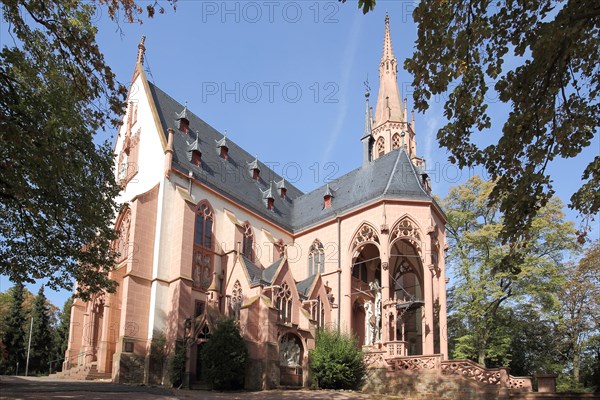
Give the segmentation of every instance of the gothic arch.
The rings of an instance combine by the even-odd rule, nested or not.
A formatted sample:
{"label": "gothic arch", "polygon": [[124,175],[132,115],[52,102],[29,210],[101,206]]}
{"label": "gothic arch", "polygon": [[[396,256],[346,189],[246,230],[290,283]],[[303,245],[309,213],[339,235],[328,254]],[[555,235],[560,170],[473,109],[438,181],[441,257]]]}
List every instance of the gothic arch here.
{"label": "gothic arch", "polygon": [[376,152],[378,158],[384,154],[385,154],[385,140],[382,135],[377,139],[376,144]]}
{"label": "gothic arch", "polygon": [[324,266],[325,260],[325,252],[324,247],[322,243],[319,239],[315,239],[312,244],[309,248],[308,263],[308,276],[312,276],[319,272],[324,274],[325,270]]}
{"label": "gothic arch", "polygon": [[413,245],[421,255],[423,251],[424,238],[423,231],[418,223],[412,217],[407,214],[405,214],[397,220],[390,231],[390,250],[396,242],[400,240],[404,240]]}
{"label": "gothic arch", "polygon": [[394,133],[394,134],[392,137],[392,151],[401,147],[401,137],[398,133]]}
{"label": "gothic arch", "polygon": [[362,250],[363,247],[368,244],[372,244],[376,246],[379,251],[381,250],[380,246],[379,233],[375,226],[368,222],[363,221],[359,227],[355,231],[352,237],[353,238],[350,243],[350,251],[353,257]]}
{"label": "gothic arch", "polygon": [[[204,247],[213,250],[215,243],[214,237],[215,227],[215,222],[214,211],[209,201],[205,199],[198,202],[195,208],[194,240],[194,244],[200,244]],[[200,218],[204,222],[202,226],[202,239],[198,242],[196,239],[197,231]],[[208,236],[205,228],[209,228]]]}
{"label": "gothic arch", "polygon": [[214,269],[214,250],[215,242],[214,238],[215,224],[214,212],[210,204],[207,200],[202,200],[195,207],[193,246],[192,269],[193,287],[202,290],[207,290],[212,282]]}

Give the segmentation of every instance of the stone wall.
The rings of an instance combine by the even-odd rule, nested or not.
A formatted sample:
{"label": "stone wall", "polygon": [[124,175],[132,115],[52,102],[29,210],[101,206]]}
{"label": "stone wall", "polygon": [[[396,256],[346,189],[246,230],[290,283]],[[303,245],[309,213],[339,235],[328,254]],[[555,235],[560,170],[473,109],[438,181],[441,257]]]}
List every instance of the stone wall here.
{"label": "stone wall", "polygon": [[140,383],[144,382],[145,368],[145,358],[146,357],[128,353],[121,353],[119,357],[119,364],[118,377],[114,380],[119,383]]}
{"label": "stone wall", "polygon": [[473,400],[581,400],[600,399],[600,394],[558,393],[546,393],[528,392],[511,389],[505,387],[478,382],[459,375],[444,375],[439,370],[397,371],[391,371],[386,368],[369,368],[362,391],[371,394],[384,394],[398,396],[404,400],[444,400],[448,399]]}
{"label": "stone wall", "polygon": [[495,385],[482,385],[460,376],[454,376],[442,375],[440,371],[408,371],[402,372],[392,371],[382,368],[368,370],[367,376],[363,388],[363,392],[378,394],[386,394],[398,396],[405,400],[448,399],[475,400],[509,400],[509,390]]}

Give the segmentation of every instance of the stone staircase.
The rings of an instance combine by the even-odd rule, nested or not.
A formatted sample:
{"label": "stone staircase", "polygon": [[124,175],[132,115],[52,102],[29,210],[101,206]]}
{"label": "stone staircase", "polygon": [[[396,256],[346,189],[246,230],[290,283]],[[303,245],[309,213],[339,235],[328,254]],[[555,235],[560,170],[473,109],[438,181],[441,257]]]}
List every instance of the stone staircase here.
{"label": "stone staircase", "polygon": [[111,373],[107,373],[99,372],[95,363],[90,364],[92,365],[84,366],[77,366],[65,371],[58,372],[49,376],[50,378],[59,379],[91,380],[111,380]]}

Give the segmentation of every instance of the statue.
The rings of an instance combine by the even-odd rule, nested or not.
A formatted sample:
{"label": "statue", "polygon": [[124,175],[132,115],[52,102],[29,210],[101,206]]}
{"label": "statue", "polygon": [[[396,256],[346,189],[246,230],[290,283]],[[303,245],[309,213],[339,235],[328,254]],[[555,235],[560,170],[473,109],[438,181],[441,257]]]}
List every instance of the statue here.
{"label": "statue", "polygon": [[298,367],[300,364],[300,355],[301,351],[300,347],[293,338],[287,337],[281,338],[279,353],[279,361],[281,366],[294,367]]}
{"label": "statue", "polygon": [[373,328],[375,320],[373,314],[373,307],[372,302],[368,301],[364,303],[365,313],[365,345],[372,345],[374,341],[373,332]]}
{"label": "statue", "polygon": [[373,293],[374,291],[375,299],[375,306],[373,311],[375,316],[374,327],[373,342],[381,342],[381,331],[382,309],[382,298],[381,287],[377,279],[376,279],[368,285]]}

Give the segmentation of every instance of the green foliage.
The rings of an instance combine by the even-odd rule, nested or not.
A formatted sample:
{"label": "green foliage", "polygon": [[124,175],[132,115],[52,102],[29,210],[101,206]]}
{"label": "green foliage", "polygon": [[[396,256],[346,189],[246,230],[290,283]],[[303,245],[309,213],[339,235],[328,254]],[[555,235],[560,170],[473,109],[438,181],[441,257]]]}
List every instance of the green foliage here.
{"label": "green foliage", "polygon": [[502,244],[501,232],[505,221],[497,206],[488,204],[489,196],[495,185],[476,176],[464,184],[452,188],[444,201],[444,208],[448,217],[447,234],[450,250],[448,254],[447,263],[455,279],[451,300],[450,319],[451,327],[455,332],[452,358],[468,358],[487,365],[508,364],[511,358],[511,331],[503,319],[510,316],[504,307],[516,307],[527,303],[535,304],[542,311],[555,310],[558,306],[557,293],[565,281],[559,273],[564,251],[576,249],[575,230],[571,222],[565,222],[560,199],[553,198],[539,212],[532,222],[528,235],[519,242],[509,245]]}
{"label": "green foliage", "polygon": [[12,300],[3,338],[3,343],[6,349],[8,356],[6,360],[6,364],[2,365],[3,369],[2,373],[7,374],[12,374],[16,372],[16,365],[19,364],[19,370],[24,372],[25,364],[25,335],[24,330],[25,318],[22,306],[23,302],[23,295],[24,289],[22,283],[16,283],[11,290],[12,294]]}
{"label": "green foliage", "polygon": [[587,376],[594,375],[593,369],[600,370],[600,347],[598,343],[600,334],[600,241],[596,241],[588,247],[580,260],[576,263],[567,264],[559,273],[568,284],[562,286],[558,294],[560,305],[560,312],[557,316],[556,335],[561,339],[558,348],[569,367],[568,370],[575,388],[583,383],[581,369],[585,365]]}
{"label": "green foliage", "polygon": [[[115,255],[110,243],[118,236],[111,225],[118,207],[114,199],[120,190],[113,169],[113,152],[110,143],[95,145],[96,132],[111,123],[116,126],[124,110],[125,88],[117,83],[96,42],[97,29],[93,22],[95,13],[102,4],[107,5],[110,17],[115,21],[122,12],[129,21],[137,20],[143,9],[132,0],[101,0],[97,3],[78,0],[1,0],[1,11],[8,34],[16,40],[4,40],[0,55],[0,171],[0,273],[8,276],[14,282],[31,282],[46,277],[48,287],[72,290],[73,279],[78,280],[77,294],[86,299],[93,293],[106,289],[114,292],[115,284],[108,277]],[[158,4],[149,4],[147,10],[150,18]]]}
{"label": "green foliage", "polygon": [[320,330],[317,335],[315,348],[309,354],[310,369],[313,376],[317,381],[319,387],[325,389],[359,389],[362,385],[366,369],[363,358],[363,354],[358,345],[356,338],[350,335],[333,330]]}
{"label": "green foliage", "polygon": [[62,310],[59,314],[59,318],[58,325],[55,331],[54,340],[54,348],[51,361],[58,360],[57,362],[53,363],[52,367],[53,371],[60,371],[62,368],[62,359],[64,358],[66,350],[68,346],[69,328],[70,326],[71,310],[73,302],[73,297],[70,297],[65,303]]}
{"label": "green foliage", "polygon": [[[403,65],[413,76],[414,99],[416,110],[427,111],[433,97],[449,92],[444,107],[444,114],[449,122],[436,134],[441,145],[450,151],[450,161],[461,167],[483,165],[497,185],[489,195],[490,204],[497,204],[506,218],[500,234],[505,241],[516,242],[528,233],[539,210],[551,199],[554,192],[546,166],[555,158],[574,158],[590,145],[600,126],[600,84],[597,67],[600,62],[600,37],[598,33],[600,14],[596,0],[569,1],[555,0],[536,2],[437,0],[421,0],[412,15],[418,27],[415,53]],[[600,208],[600,156],[595,155],[583,171],[573,171],[582,179],[582,185],[572,197],[569,206],[579,211],[585,220],[579,237],[582,241]],[[488,113],[490,97],[510,107],[510,113],[501,127],[494,127],[501,134],[497,142],[484,147],[478,146],[478,136],[492,128],[492,121]],[[358,0],[365,14],[374,8],[376,0]]]}
{"label": "green foliage", "polygon": [[47,300],[44,293],[44,286],[41,286],[34,302],[32,311],[33,325],[31,332],[31,341],[29,367],[29,374],[42,374],[48,372],[50,359],[54,346],[53,340],[54,338],[51,327],[51,319],[49,314],[49,310],[47,306]]}
{"label": "green foliage", "polygon": [[171,383],[173,387],[180,387],[184,383],[185,377],[186,353],[186,346],[179,342],[176,342],[176,350],[174,355],[169,365],[168,370],[169,378]]}
{"label": "green foliage", "polygon": [[201,359],[204,376],[208,383],[212,384],[214,389],[223,390],[236,389],[243,388],[246,365],[248,360],[248,353],[245,342],[240,333],[237,324],[233,319],[228,318],[218,321],[216,324],[210,338],[202,348]]}

